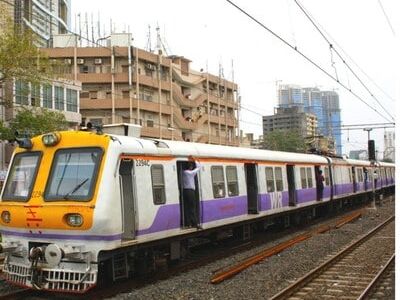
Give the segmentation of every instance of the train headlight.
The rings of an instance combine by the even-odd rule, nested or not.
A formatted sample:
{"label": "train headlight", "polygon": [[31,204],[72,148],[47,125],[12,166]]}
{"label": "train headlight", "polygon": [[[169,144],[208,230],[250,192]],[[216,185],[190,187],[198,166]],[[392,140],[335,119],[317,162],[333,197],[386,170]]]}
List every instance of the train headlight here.
{"label": "train headlight", "polygon": [[11,215],[9,211],[3,211],[1,214],[1,218],[4,223],[10,223],[11,219]]}
{"label": "train headlight", "polygon": [[42,141],[45,146],[50,147],[50,146],[54,146],[60,142],[61,136],[59,134],[55,133],[49,133],[42,136]]}
{"label": "train headlight", "polygon": [[80,227],[83,223],[83,217],[79,214],[75,214],[76,213],[72,214],[67,214],[65,218],[68,225],[74,227]]}

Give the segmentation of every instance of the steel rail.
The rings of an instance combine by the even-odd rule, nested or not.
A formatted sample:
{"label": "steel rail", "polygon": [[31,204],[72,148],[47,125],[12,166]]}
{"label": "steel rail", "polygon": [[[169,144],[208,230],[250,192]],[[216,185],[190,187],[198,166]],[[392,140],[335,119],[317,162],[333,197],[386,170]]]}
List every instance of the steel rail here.
{"label": "steel rail", "polygon": [[271,300],[286,299],[292,295],[302,287],[304,286],[316,277],[317,277],[318,273],[322,271],[353,250],[371,237],[376,233],[382,228],[394,220],[395,216],[391,216],[383,222],[374,228],[364,235],[359,239],[341,251],[333,257],[311,271],[304,276],[299,279],[289,286],[273,296],[269,299]]}
{"label": "steel rail", "polygon": [[275,246],[266,249],[254,255],[235,265],[224,271],[222,271],[213,276],[210,282],[213,284],[217,284],[223,281],[232,277],[251,266],[267,258],[277,254],[284,250],[312,237],[314,235],[323,233],[328,231],[334,228],[339,228],[345,224],[346,224],[361,216],[363,210],[359,210],[348,215],[344,217],[337,222],[332,226],[328,225],[324,225],[318,228],[317,230],[305,233],[283,242]]}
{"label": "steel rail", "polygon": [[393,254],[390,259],[389,259],[385,265],[371,282],[358,299],[359,300],[367,299],[369,295],[373,288],[377,285],[379,281],[383,276],[390,266],[395,260],[395,254]]}

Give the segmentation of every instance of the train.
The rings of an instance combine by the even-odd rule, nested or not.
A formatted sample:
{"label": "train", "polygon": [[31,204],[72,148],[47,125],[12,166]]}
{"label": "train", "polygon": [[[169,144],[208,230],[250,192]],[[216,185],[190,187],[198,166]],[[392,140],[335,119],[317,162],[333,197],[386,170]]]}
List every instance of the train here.
{"label": "train", "polygon": [[[136,127],[128,124],[119,124],[95,130],[65,131],[48,133],[36,137],[20,139],[13,155],[0,198],[1,251],[5,254],[2,276],[10,283],[28,288],[59,292],[83,293],[107,281],[115,281],[155,269],[160,261],[175,262],[184,256],[190,241],[199,237],[212,239],[230,233],[246,239],[256,225],[266,228],[277,221],[287,223],[306,214],[314,214],[319,207],[330,205],[340,210],[343,203],[352,199],[368,199],[376,192],[394,193],[395,177],[395,165],[381,162],[377,163],[313,154],[304,154],[147,138],[139,138]],[[200,170],[196,177],[196,211],[201,227],[189,227],[184,223],[185,204],[182,191],[182,173],[186,165],[194,160],[200,163]],[[320,169],[325,179],[322,199],[317,199],[316,176]]]}

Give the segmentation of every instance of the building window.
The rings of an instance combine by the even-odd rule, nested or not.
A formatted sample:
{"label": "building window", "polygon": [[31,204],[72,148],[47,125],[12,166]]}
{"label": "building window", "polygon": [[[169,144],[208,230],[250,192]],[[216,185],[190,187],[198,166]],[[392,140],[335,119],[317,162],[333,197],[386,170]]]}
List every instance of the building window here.
{"label": "building window", "polygon": [[77,98],[77,90],[67,89],[67,95],[66,99],[67,103],[67,111],[76,112],[78,111]]}
{"label": "building window", "polygon": [[274,179],[274,175],[273,168],[271,167],[266,167],[265,170],[266,176],[267,192],[274,192],[275,190]]}
{"label": "building window", "polygon": [[282,168],[280,167],[275,167],[275,173],[276,189],[278,191],[283,191],[283,183]]}
{"label": "building window", "polygon": [[211,169],[211,175],[213,191],[214,198],[220,198],[225,197],[225,188],[224,171],[222,166],[212,166]]}
{"label": "building window", "polygon": [[53,107],[53,93],[52,86],[47,84],[43,86],[43,106],[44,108],[48,108],[52,109]]}
{"label": "building window", "polygon": [[29,97],[28,99],[29,91],[29,87],[28,83],[24,82],[20,80],[17,80],[15,83],[15,100],[16,104],[25,105],[29,105]]}
{"label": "building window", "polygon": [[146,126],[149,127],[154,127],[154,121],[152,120],[146,120]]}
{"label": "building window", "polygon": [[166,204],[165,189],[164,177],[163,166],[161,165],[152,165],[151,168],[152,187],[153,193],[153,202],[155,205]]}
{"label": "building window", "polygon": [[81,91],[80,94],[80,98],[89,98],[89,92],[87,91]]}
{"label": "building window", "polygon": [[60,110],[64,110],[64,89],[63,87],[55,86],[55,109]]}
{"label": "building window", "polygon": [[31,106],[41,107],[40,106],[40,85],[38,84],[32,84],[31,91]]}
{"label": "building window", "polygon": [[239,195],[238,184],[237,172],[237,168],[234,166],[227,166],[226,169],[226,173],[228,189],[228,196],[235,196]]}

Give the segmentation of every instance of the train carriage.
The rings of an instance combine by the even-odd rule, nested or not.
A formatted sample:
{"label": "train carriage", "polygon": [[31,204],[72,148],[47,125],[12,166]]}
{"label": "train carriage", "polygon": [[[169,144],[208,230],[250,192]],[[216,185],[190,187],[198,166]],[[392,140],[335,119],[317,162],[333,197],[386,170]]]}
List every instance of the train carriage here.
{"label": "train carriage", "polygon": [[[207,237],[224,230],[249,229],[248,225],[257,222],[268,224],[273,217],[287,213],[300,215],[305,209],[357,194],[362,195],[370,190],[365,172],[373,171],[368,161],[363,163],[311,154],[301,154],[162,140],[143,139],[123,135],[130,132],[130,126],[121,124],[122,134],[118,135],[99,132],[56,132],[21,141],[14,155],[1,196],[0,208],[1,216],[2,248],[6,256],[3,273],[7,281],[24,286],[54,291],[73,292],[84,292],[96,285],[102,275],[111,275],[111,281],[126,277],[140,269],[144,261],[149,268],[156,257],[167,257],[172,260],[182,257],[181,249],[187,242],[188,238],[199,236]],[[182,173],[186,165],[195,159],[200,162],[201,168],[196,180],[196,211],[202,228],[191,228],[184,222],[185,204],[182,191]],[[321,169],[325,177],[325,186],[322,199],[317,200],[316,175]],[[395,183],[386,175],[385,180],[380,180],[380,186],[391,186]],[[381,164],[388,175],[395,165]]]}

